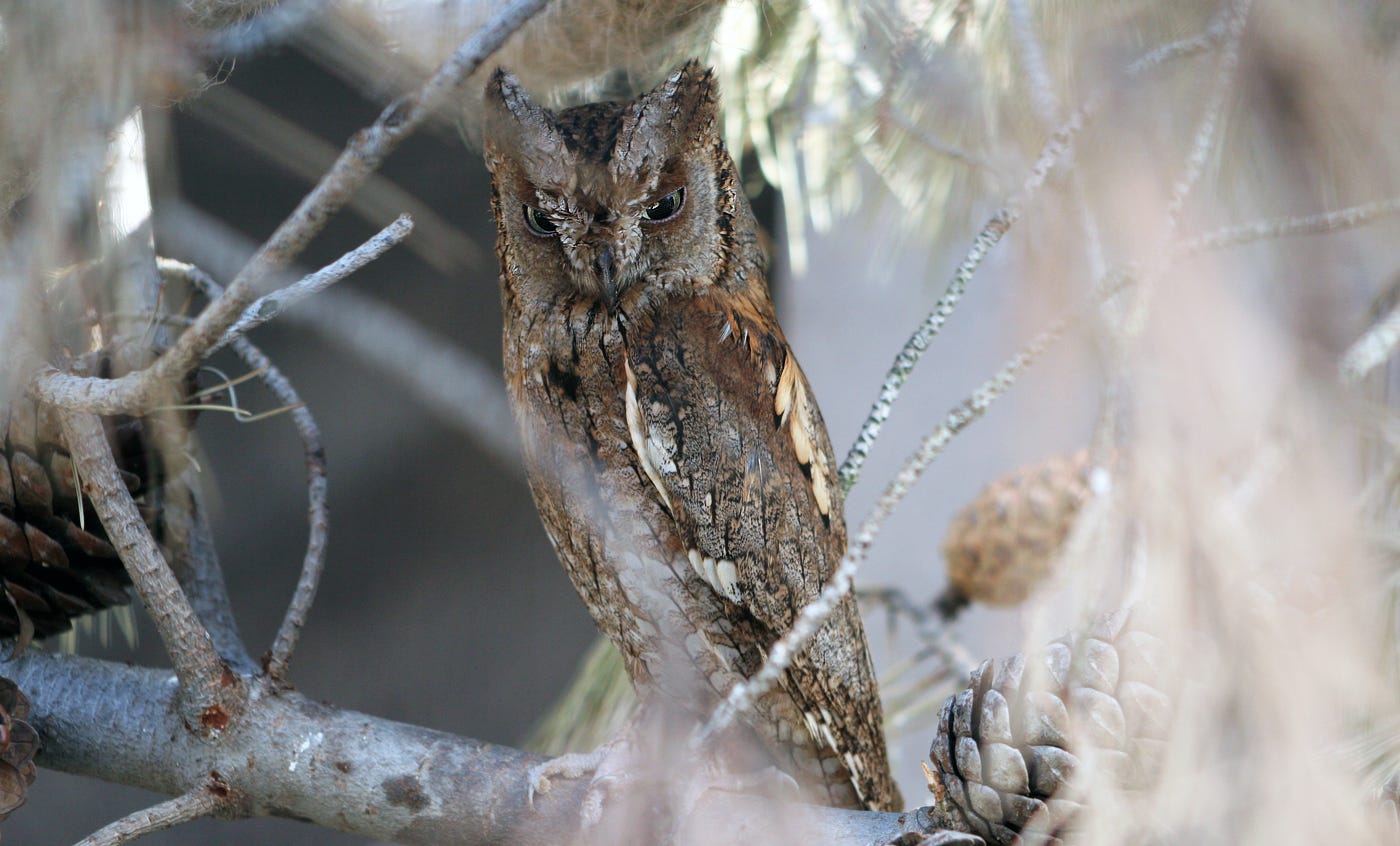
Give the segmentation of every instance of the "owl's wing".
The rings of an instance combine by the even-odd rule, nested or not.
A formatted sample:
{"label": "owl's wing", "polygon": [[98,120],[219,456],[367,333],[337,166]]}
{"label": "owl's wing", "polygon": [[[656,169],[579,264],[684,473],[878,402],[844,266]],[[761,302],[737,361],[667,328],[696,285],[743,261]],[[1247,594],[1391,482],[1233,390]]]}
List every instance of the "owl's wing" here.
{"label": "owl's wing", "polygon": [[816,596],[845,551],[845,528],[829,437],[809,387],[776,322],[766,299],[734,294],[721,304],[711,297],[696,297],[686,308],[665,310],[646,331],[629,333],[626,394],[629,432],[643,470],[674,519],[681,538],[688,543],[691,564],[720,594],[745,607],[777,635],[787,630],[800,609]]}

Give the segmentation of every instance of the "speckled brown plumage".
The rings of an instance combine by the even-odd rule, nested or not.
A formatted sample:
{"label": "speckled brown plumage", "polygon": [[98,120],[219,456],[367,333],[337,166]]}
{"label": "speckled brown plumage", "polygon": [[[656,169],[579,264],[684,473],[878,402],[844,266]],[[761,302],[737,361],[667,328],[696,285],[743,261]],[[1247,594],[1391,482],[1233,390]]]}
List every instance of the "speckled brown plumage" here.
{"label": "speckled brown plumage", "polygon": [[[734,684],[756,673],[768,649],[823,586],[845,551],[846,533],[829,439],[811,391],[774,317],[755,222],[718,132],[715,86],[709,72],[692,63],[636,102],[588,105],[556,114],[535,106],[509,75],[499,73],[488,88],[485,145],[499,235],[507,386],[520,425],[531,486],[542,520],[572,580],[601,629],[618,646],[643,702],[658,696],[702,719]],[[881,712],[865,635],[854,603],[847,599],[794,662],[782,683],[758,702],[745,725],[773,761],[804,784],[811,798],[837,805],[889,809],[899,805],[884,746]]]}

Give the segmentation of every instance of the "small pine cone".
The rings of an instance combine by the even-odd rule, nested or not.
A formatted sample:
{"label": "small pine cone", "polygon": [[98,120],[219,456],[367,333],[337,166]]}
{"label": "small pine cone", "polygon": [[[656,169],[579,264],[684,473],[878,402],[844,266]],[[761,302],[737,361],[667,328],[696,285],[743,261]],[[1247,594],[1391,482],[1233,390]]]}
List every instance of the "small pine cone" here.
{"label": "small pine cone", "polygon": [[1092,465],[1087,449],[1068,456],[1056,456],[994,480],[958,514],[948,529],[943,546],[950,588],[944,603],[953,606],[973,601],[994,605],[1013,605],[1021,602],[1049,575],[1088,492],[1088,474]]}
{"label": "small pine cone", "polygon": [[1126,613],[1104,619],[1092,632],[1056,641],[1029,666],[1025,655],[982,663],[971,675],[969,688],[945,701],[930,753],[933,769],[926,773],[938,806],[960,811],[969,829],[994,846],[1058,843],[1081,807],[1069,783],[1087,749],[1092,749],[1096,762],[1127,789],[1146,787],[1156,775],[1173,712],[1168,697],[1158,689],[1163,655],[1161,640],[1129,624]]}
{"label": "small pine cone", "polygon": [[39,736],[27,721],[30,710],[30,702],[23,692],[8,678],[0,677],[0,820],[4,819],[26,802],[28,788],[36,778],[36,769],[33,759],[40,746]]}
{"label": "small pine cone", "polygon": [[[127,574],[89,502],[84,499],[80,514],[77,478],[56,410],[22,395],[0,410],[0,434],[3,438],[3,460],[0,467],[0,638],[19,638],[22,649],[29,637],[41,638],[70,629],[71,619],[129,601]],[[119,469],[148,524],[159,532],[160,486],[183,462],[189,414],[137,418],[121,415],[104,418],[104,426]],[[73,373],[110,378],[139,366],[125,353],[95,352],[79,359],[69,367]]]}

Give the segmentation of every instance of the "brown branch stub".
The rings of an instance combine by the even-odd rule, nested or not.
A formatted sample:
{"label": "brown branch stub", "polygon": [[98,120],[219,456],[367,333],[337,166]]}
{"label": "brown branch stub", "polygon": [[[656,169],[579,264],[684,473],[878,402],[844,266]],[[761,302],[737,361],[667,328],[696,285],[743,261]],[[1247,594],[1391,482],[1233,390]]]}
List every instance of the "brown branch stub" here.
{"label": "brown branch stub", "polygon": [[243,685],[218,654],[208,632],[198,619],[127,490],[117,468],[99,418],[92,415],[70,411],[60,411],[62,426],[81,479],[83,493],[91,500],[112,543],[124,563],[136,589],[156,625],[180,683],[182,716],[190,729],[205,735],[217,734],[241,713],[247,695]]}
{"label": "brown branch stub", "polygon": [[515,0],[453,53],[418,92],[401,97],[384,110],[374,124],[355,133],[334,165],[261,247],[218,300],[210,304],[166,352],[150,367],[115,380],[100,380],[63,374],[52,368],[40,374],[33,387],[40,399],[64,408],[99,413],[132,413],[156,406],[162,387],[197,366],[258,297],[263,283],[295,259],[377,167],[423,120],[443,103],[467,77],[477,70],[516,30],[546,6],[550,0]]}

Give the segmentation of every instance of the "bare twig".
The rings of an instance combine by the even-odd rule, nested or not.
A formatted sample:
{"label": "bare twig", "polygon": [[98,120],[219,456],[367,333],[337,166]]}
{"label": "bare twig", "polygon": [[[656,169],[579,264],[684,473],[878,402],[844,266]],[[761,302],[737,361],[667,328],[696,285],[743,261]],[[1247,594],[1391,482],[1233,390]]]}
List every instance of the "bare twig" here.
{"label": "bare twig", "polygon": [[1212,87],[1193,136],[1191,146],[1182,171],[1173,185],[1166,211],[1165,249],[1151,261],[1153,266],[1144,274],[1121,324],[1121,334],[1128,339],[1134,338],[1143,330],[1157,282],[1164,274],[1170,259],[1170,247],[1175,238],[1185,206],[1204,169],[1215,143],[1219,124],[1238,69],[1241,42],[1252,0],[1235,0],[1229,6],[1225,24],[1226,36]]}
{"label": "bare twig", "polygon": [[[407,214],[399,216],[396,220],[360,246],[344,255],[335,262],[301,279],[297,283],[264,296],[250,305],[239,319],[210,350],[211,355],[238,337],[278,316],[286,307],[322,291],[360,269],[383,254],[410,234],[413,228],[413,221]],[[212,283],[213,279],[203,274],[202,279]],[[206,288],[206,294],[215,289]],[[211,295],[211,299],[218,297],[217,293]]]}
{"label": "bare twig", "polygon": [[930,134],[897,108],[886,97],[878,103],[878,113],[881,119],[906,133],[914,140],[934,153],[954,159],[974,169],[985,171],[990,169],[988,162],[983,158]]}
{"label": "bare twig", "polygon": [[300,576],[265,665],[266,674],[275,681],[285,682],[289,663],[298,641],[300,632],[315,598],[324,567],[329,528],[327,493],[326,459],[320,432],[312,416],[291,385],[258,348],[242,337],[234,341],[234,350],[250,368],[261,370],[260,379],[284,406],[289,406],[291,416],[302,442],[307,472],[309,534]]}
{"label": "bare twig", "polygon": [[[968,283],[992,248],[1020,217],[1026,204],[1043,186],[1052,170],[1072,152],[1075,137],[1104,104],[1108,91],[1102,91],[1087,100],[1044,145],[1025,183],[984,225],[933,310],[904,345],[887,374],[878,395],[855,441],[841,465],[838,476],[844,490],[849,491],[859,476],[860,471],[909,375],[960,301]],[[1131,79],[1173,60],[1197,54],[1215,44],[1227,30],[1223,21],[1218,21],[1199,36],[1159,47],[1128,66],[1124,77]]]}
{"label": "bare twig", "polygon": [[384,110],[374,124],[356,133],[331,169],[263,245],[228,287],[224,295],[207,307],[185,333],[152,366],[115,380],[71,376],[49,369],[33,385],[42,400],[64,408],[103,413],[135,413],[155,405],[157,393],[197,365],[257,297],[264,282],[295,259],[379,164],[517,29],[546,6],[549,0],[515,0],[450,56],[418,92],[402,96]]}
{"label": "bare twig", "polygon": [[222,806],[231,802],[228,786],[220,779],[211,776],[206,783],[182,795],[138,811],[111,823],[79,841],[75,846],[119,846],[149,834],[213,814]]}
{"label": "bare twig", "polygon": [[1214,146],[1218,128],[1238,67],[1241,42],[1252,0],[1236,0],[1232,3],[1225,25],[1226,37],[1210,94],[1195,132],[1189,154],[1182,173],[1174,184],[1167,211],[1168,233],[1174,235],[1186,202],[1204,170],[1208,158]]}
{"label": "bare twig", "polygon": [[64,433],[81,479],[82,490],[89,497],[159,633],[180,682],[183,714],[187,725],[209,734],[219,732],[241,711],[247,692],[215,650],[211,637],[194,612],[137,509],[117,469],[100,420],[92,415],[67,410],[60,412]]}
{"label": "bare twig", "polygon": [[1015,383],[1020,374],[1066,332],[1072,321],[1063,318],[1037,336],[964,402],[949,412],[942,423],[930,433],[887,486],[849,545],[845,555],[817,598],[805,605],[790,629],[771,647],[761,669],[746,682],[735,685],[695,738],[697,743],[707,740],[731,724],[737,715],[746,711],[780,679],[796,654],[819,628],[851,588],[853,579],[884,523],[924,471],[954,436],[983,415],[993,402]]}

